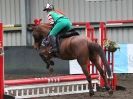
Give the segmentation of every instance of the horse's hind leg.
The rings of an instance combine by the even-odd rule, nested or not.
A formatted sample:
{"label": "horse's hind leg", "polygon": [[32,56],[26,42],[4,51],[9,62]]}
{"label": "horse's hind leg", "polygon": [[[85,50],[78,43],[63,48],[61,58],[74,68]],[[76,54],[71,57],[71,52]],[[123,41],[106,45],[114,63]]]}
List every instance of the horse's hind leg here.
{"label": "horse's hind leg", "polygon": [[99,56],[97,55],[94,56],[90,58],[91,62],[95,65],[100,74],[104,80],[105,87],[108,92],[110,95],[114,93],[113,92],[111,88],[109,87],[108,82],[106,75],[106,72],[101,68],[99,60]]}
{"label": "horse's hind leg", "polygon": [[82,58],[78,59],[77,60],[81,67],[83,72],[85,74],[86,78],[87,82],[88,80],[89,86],[89,90],[90,96],[93,96],[94,94],[92,83],[91,76],[87,70],[87,66],[88,60],[87,58],[85,63],[83,60],[85,59],[80,59]]}

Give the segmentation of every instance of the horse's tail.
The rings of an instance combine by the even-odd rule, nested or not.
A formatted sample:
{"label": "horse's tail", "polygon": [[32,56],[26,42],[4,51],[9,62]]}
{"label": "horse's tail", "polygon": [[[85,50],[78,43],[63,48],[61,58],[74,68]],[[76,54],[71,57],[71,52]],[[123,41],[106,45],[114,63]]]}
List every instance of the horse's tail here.
{"label": "horse's tail", "polygon": [[111,70],[109,65],[107,61],[105,53],[103,49],[99,44],[95,43],[94,44],[94,48],[98,54],[100,56],[105,69],[106,69],[108,76],[111,77]]}

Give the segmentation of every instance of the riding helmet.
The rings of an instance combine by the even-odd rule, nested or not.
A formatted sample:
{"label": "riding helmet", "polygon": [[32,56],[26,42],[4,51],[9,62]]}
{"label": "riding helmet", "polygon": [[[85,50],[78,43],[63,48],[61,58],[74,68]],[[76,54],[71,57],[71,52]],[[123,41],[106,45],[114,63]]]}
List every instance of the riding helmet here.
{"label": "riding helmet", "polygon": [[54,6],[50,4],[47,3],[47,4],[43,10],[44,11],[50,10],[54,10]]}

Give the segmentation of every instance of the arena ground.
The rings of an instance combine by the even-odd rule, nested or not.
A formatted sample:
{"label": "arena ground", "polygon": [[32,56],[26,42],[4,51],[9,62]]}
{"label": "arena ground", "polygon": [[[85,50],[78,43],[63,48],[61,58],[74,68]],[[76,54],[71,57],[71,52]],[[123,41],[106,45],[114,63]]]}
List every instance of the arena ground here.
{"label": "arena ground", "polygon": [[[70,95],[54,96],[51,97],[37,98],[34,99],[133,99],[133,74],[120,74],[116,77],[118,77],[118,85],[121,86],[125,87],[127,89],[125,90],[118,90],[113,92],[115,93],[111,96],[108,95],[107,92],[96,92],[94,96],[92,97],[89,96],[89,93],[80,94]],[[5,79],[14,79],[23,78],[27,78],[27,76],[23,76],[25,75],[21,76],[17,75],[18,76],[14,75],[5,75]],[[45,75],[48,76],[55,76],[58,74],[54,74],[52,75]],[[28,76],[31,77],[35,77],[32,75]],[[38,76],[40,76],[39,74]]]}

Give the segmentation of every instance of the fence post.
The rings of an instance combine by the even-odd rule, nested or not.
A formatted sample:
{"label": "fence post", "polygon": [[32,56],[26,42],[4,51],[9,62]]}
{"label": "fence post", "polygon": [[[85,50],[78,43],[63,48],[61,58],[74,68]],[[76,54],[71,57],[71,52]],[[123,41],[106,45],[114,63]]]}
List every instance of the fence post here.
{"label": "fence post", "polygon": [[1,22],[0,24],[0,99],[3,99],[4,97],[4,57],[3,52],[4,54],[3,49],[3,27]]}

